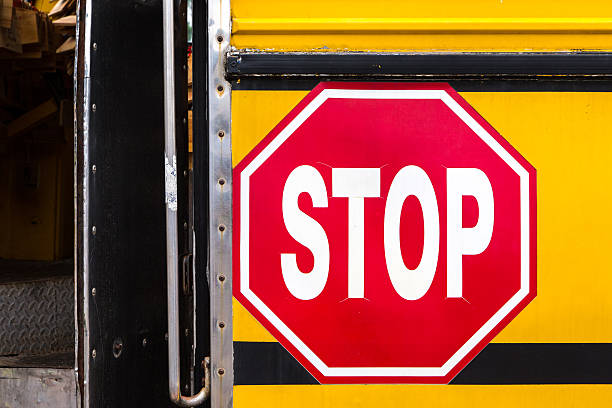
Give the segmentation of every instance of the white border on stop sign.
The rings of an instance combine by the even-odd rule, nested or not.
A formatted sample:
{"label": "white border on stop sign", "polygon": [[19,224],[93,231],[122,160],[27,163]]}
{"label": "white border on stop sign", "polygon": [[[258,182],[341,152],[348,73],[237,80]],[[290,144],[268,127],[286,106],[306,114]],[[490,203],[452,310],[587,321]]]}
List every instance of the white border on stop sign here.
{"label": "white border on stop sign", "polygon": [[[240,174],[240,291],[276,328],[289,341],[325,376],[332,377],[393,377],[444,377],[529,294],[530,262],[529,173],[489,133],[444,90],[396,90],[362,89],[324,89],[266,146]],[[329,98],[355,99],[437,99],[442,101],[520,177],[521,257],[521,289],[507,302],[441,367],[329,367],[280,320],[249,288],[249,178],[293,133],[313,113]]]}

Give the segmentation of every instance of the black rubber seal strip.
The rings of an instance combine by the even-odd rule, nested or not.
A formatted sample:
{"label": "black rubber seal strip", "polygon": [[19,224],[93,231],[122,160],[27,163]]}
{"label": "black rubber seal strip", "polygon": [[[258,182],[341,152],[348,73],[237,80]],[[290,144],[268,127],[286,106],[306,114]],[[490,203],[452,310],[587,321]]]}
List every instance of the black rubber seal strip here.
{"label": "black rubber seal strip", "polygon": [[[451,384],[489,385],[518,384],[612,384],[612,344],[608,343],[491,343],[478,355],[452,380]],[[313,376],[296,361],[294,357],[277,342],[234,342],[234,365],[235,385],[318,384]]]}

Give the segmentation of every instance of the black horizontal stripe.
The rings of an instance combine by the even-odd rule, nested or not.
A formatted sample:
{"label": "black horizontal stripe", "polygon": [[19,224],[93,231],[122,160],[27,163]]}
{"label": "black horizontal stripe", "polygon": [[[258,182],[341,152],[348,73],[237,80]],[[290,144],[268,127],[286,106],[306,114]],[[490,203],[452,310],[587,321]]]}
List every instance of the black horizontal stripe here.
{"label": "black horizontal stripe", "polygon": [[318,384],[318,382],[287,350],[278,343],[274,342],[234,342],[234,385],[267,385],[290,384]]}
{"label": "black horizontal stripe", "polygon": [[589,76],[612,75],[612,53],[578,52],[555,53],[463,53],[441,54],[437,53],[421,54],[399,53],[294,53],[238,52],[228,55],[226,70],[229,77],[234,78],[253,76],[282,76],[309,77],[336,76],[340,75],[353,76],[385,77],[419,75],[499,76]]}
{"label": "black horizontal stripe", "polygon": [[452,384],[612,384],[612,344],[605,343],[491,343],[454,378]]}
{"label": "black horizontal stripe", "polygon": [[335,76],[322,78],[299,78],[249,77],[232,80],[232,90],[240,91],[245,90],[303,90],[307,91],[312,90],[320,81],[356,81],[360,80],[367,81],[436,82],[447,82],[456,90],[460,92],[612,92],[612,79],[581,78],[549,79],[538,78],[528,79],[493,78],[481,79],[459,79],[455,77],[441,76],[426,78],[389,78],[385,79],[364,77],[346,77]]}
{"label": "black horizontal stripe", "polygon": [[[608,343],[491,343],[478,355],[454,378],[451,384],[493,385],[498,384],[612,384],[612,344]],[[318,382],[278,343],[261,342],[234,342],[234,372],[236,385],[315,384]]]}

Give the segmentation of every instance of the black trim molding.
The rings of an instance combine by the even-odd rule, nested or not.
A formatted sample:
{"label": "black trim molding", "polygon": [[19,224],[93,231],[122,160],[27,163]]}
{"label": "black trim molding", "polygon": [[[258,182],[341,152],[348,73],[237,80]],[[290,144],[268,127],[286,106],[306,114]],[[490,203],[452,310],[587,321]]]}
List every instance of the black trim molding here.
{"label": "black trim molding", "polygon": [[252,76],[280,76],[315,77],[341,75],[345,76],[400,77],[437,75],[486,76],[496,75],[521,77],[528,76],[612,76],[612,53],[582,52],[552,53],[458,53],[448,54],[432,53],[426,54],[392,53],[280,53],[235,51],[228,56],[226,69],[229,78],[238,78]]}

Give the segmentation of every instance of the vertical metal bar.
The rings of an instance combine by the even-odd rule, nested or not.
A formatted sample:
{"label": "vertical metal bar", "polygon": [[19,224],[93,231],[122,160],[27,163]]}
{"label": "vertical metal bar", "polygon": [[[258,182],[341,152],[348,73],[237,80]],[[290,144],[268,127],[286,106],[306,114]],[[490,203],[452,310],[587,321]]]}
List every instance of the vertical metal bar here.
{"label": "vertical metal bar", "polygon": [[178,232],[177,223],[177,189],[175,139],[174,60],[174,0],[164,0],[162,5],[163,9],[163,59],[164,81],[164,120],[165,142],[165,203],[166,209],[166,242],[168,314],[168,354],[169,376],[169,389],[170,399],[177,404],[180,400],[180,379],[178,301],[178,247],[177,236]]}
{"label": "vertical metal bar", "polygon": [[179,406],[197,406],[208,398],[210,390],[209,383],[209,375],[205,374],[205,385],[194,397],[181,396],[180,379],[179,315],[179,290],[178,283],[179,277],[178,260],[177,180],[175,132],[176,128],[175,117],[174,31],[174,0],[163,0],[163,57],[164,79],[164,120],[165,142],[165,190],[166,224],[167,295],[168,307],[168,347],[169,391],[170,399]]}
{"label": "vertical metal bar", "polygon": [[[90,102],[91,33],[91,19],[92,0],[79,0],[77,7],[77,44],[75,48],[74,93],[75,97],[74,106],[74,158],[75,162],[74,173],[74,179],[75,193],[81,187],[80,194],[75,194],[74,205],[75,251],[74,249],[75,265],[75,369],[77,375],[77,384],[82,383],[81,396],[81,402],[84,407],[89,407],[90,338],[89,333],[89,235],[89,177],[90,173],[89,156],[89,140]],[[80,102],[78,96],[78,87],[82,85],[82,106],[76,106]],[[79,355],[82,351],[82,372],[79,372]],[[82,338],[78,339],[80,330],[79,325],[82,317]],[[82,310],[76,305],[80,300],[79,292],[82,297]],[[82,126],[82,140],[79,140],[79,130]],[[79,289],[79,282],[82,282],[82,293]],[[82,153],[82,158],[80,163],[79,157]],[[83,179],[78,179],[80,173]],[[82,118],[78,115],[82,111]],[[82,167],[78,169],[79,163]],[[78,124],[79,119],[82,123]]]}
{"label": "vertical metal bar", "polygon": [[211,344],[211,408],[231,408],[233,404],[233,347],[232,324],[232,169],[230,116],[231,112],[231,94],[230,83],[225,80],[225,65],[226,53],[230,43],[230,0],[208,0],[208,102],[209,184],[209,275],[211,317],[210,322]]}

